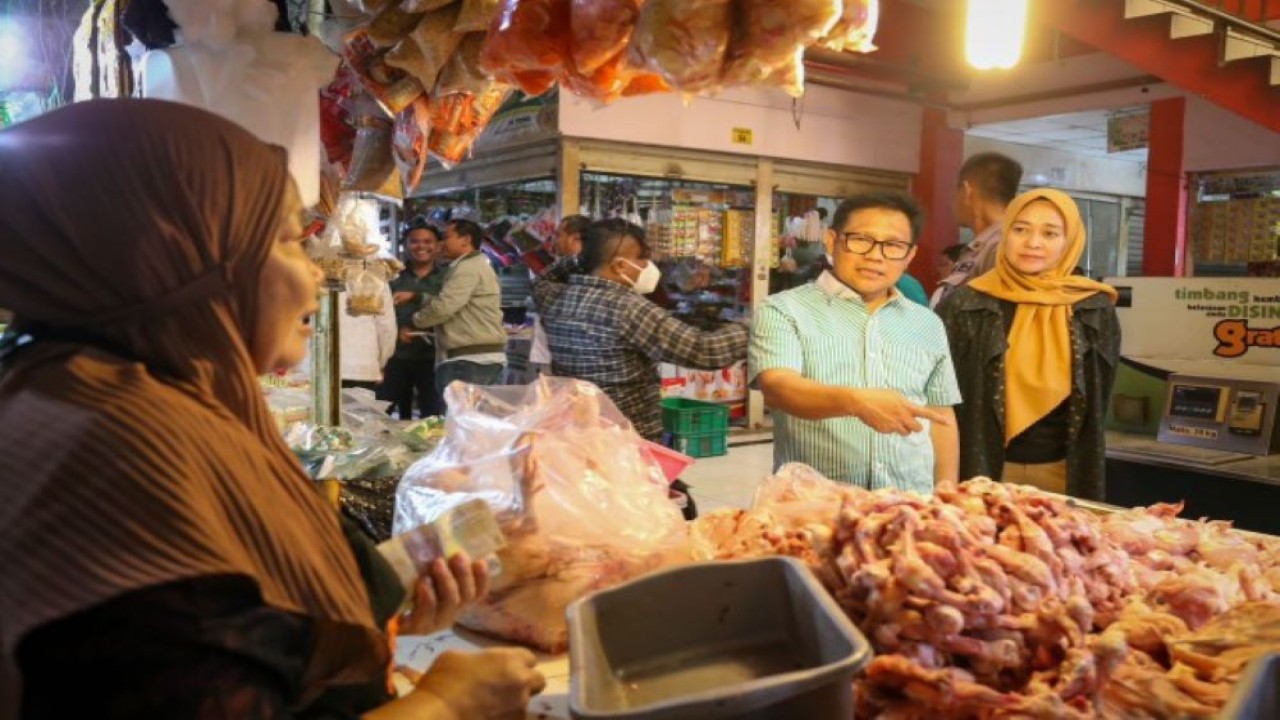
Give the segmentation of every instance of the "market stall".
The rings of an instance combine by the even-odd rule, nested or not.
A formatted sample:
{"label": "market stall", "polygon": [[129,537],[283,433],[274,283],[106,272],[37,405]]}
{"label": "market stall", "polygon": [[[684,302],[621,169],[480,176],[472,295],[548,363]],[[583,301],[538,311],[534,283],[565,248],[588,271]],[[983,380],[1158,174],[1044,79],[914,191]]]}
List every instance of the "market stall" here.
{"label": "market stall", "polygon": [[1118,311],[1122,329],[1122,357],[1108,411],[1107,502],[1128,506],[1185,500],[1189,514],[1232,520],[1242,527],[1270,533],[1280,532],[1280,522],[1269,509],[1280,499],[1280,427],[1276,420],[1277,397],[1280,392],[1280,358],[1275,328],[1280,322],[1280,296],[1274,282],[1263,279],[1117,278],[1111,280],[1123,295]]}
{"label": "market stall", "polygon": [[[547,651],[541,665],[553,674],[552,696],[534,700],[530,714],[564,718],[565,667],[558,655],[569,643],[564,608],[594,592],[695,562],[785,556],[800,559],[874,648],[876,656],[853,682],[859,717],[898,716],[980,717],[987,714],[1053,718],[1213,717],[1223,706],[1249,663],[1277,646],[1280,608],[1280,539],[1238,531],[1225,522],[1180,519],[1181,503],[1126,509],[1090,503],[984,479],[941,485],[931,497],[889,490],[872,492],[831,482],[803,465],[788,465],[763,482],[750,509],[716,510],[675,533],[668,512],[643,500],[651,491],[633,478],[645,465],[642,447],[617,432],[616,412],[583,384],[555,380],[525,389],[461,390],[454,396],[466,409],[435,451],[411,470],[400,490],[396,527],[406,528],[479,495],[489,497],[509,544],[497,553],[506,578],[483,605],[460,620],[472,632],[409,642],[401,652],[401,663],[420,669],[442,648],[484,646],[490,637]],[[696,701],[700,685],[661,698],[665,702]],[[589,669],[569,666],[570,704],[582,697],[571,691]],[[586,506],[606,511],[611,531],[603,534]],[[579,464],[608,471],[572,472]],[[653,613],[654,624],[670,622]]]}

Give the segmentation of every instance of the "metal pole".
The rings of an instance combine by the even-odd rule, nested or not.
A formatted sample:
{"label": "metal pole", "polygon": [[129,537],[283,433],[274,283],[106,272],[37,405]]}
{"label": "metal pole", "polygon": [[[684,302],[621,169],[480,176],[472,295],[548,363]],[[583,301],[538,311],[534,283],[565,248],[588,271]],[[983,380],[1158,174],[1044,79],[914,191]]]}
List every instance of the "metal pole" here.
{"label": "metal pole", "polygon": [[[754,203],[755,212],[753,254],[751,260],[751,296],[753,321],[758,318],[758,311],[767,298],[773,258],[771,241],[775,232],[772,219],[773,213],[774,166],[772,159],[760,158],[757,162],[757,172]],[[764,425],[764,402],[762,393],[749,389],[747,403],[748,427],[756,430]]]}
{"label": "metal pole", "polygon": [[324,426],[338,426],[341,422],[341,390],[339,333],[340,287],[328,284],[315,319],[311,353],[312,363],[313,423]]}

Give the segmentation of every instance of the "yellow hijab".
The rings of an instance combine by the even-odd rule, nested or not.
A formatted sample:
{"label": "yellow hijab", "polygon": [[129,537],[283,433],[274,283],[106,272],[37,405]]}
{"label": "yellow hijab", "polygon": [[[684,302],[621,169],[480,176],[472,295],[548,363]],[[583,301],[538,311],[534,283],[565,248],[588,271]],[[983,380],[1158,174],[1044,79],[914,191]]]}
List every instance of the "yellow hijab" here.
{"label": "yellow hijab", "polygon": [[983,293],[1018,304],[1008,336],[1009,346],[1005,356],[1005,444],[1052,411],[1070,396],[1072,382],[1072,351],[1070,333],[1070,318],[1073,305],[1098,293],[1105,293],[1115,302],[1118,293],[1110,286],[1072,273],[1085,250],[1086,232],[1076,204],[1066,193],[1041,187],[1016,197],[1006,211],[1003,230],[1005,239],[1022,211],[1031,203],[1040,200],[1051,202],[1062,215],[1065,222],[1066,250],[1056,266],[1042,275],[1034,276],[1020,272],[1007,259],[1001,247],[995,268],[972,281],[969,286]]}

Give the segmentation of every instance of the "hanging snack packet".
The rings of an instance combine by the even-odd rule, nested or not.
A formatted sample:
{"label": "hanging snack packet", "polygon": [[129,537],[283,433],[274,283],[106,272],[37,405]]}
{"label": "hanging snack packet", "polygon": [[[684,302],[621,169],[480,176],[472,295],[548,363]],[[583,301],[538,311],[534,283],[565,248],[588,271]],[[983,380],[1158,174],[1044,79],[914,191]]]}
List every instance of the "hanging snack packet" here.
{"label": "hanging snack packet", "polygon": [[[481,67],[495,79],[512,84],[519,83],[526,92],[542,87],[545,76],[550,75],[553,81],[568,62],[570,30],[570,0],[503,0],[491,23],[481,54]],[[520,74],[534,73],[522,82]],[[543,91],[551,86],[548,82]]]}
{"label": "hanging snack packet", "polygon": [[461,34],[473,32],[486,32],[499,9],[499,0],[462,0],[462,6],[456,23],[454,27],[454,32]]}
{"label": "hanging snack packet", "polygon": [[844,0],[842,13],[836,24],[820,43],[830,50],[868,53],[878,49],[872,42],[878,28],[879,8],[879,0]]}
{"label": "hanging snack packet", "polygon": [[484,42],[485,32],[473,32],[464,36],[459,45],[440,72],[432,97],[434,98],[455,93],[464,93],[477,94],[482,92],[490,85],[490,81],[480,67],[480,55]]}
{"label": "hanging snack packet", "polygon": [[388,48],[394,46],[409,34],[417,25],[423,16],[422,13],[413,13],[402,10],[398,3],[391,3],[382,9],[370,22],[367,29],[369,39],[377,48]]}
{"label": "hanging snack packet", "polygon": [[719,85],[731,33],[734,4],[732,0],[647,0],[641,12],[630,45],[636,63],[645,66],[657,73],[674,88],[688,93],[714,89]]}
{"label": "hanging snack packet", "polygon": [[778,70],[793,63],[796,52],[814,43],[831,29],[839,18],[842,6],[839,0],[739,0],[725,74],[725,85],[753,85],[763,82]]}
{"label": "hanging snack packet", "polygon": [[386,56],[387,64],[401,69],[415,77],[426,90],[434,87],[440,72],[462,40],[462,36],[454,33],[453,28],[458,16],[459,6],[455,4],[426,14],[408,37],[400,41]]}
{"label": "hanging snack packet", "polygon": [[630,40],[638,19],[642,0],[571,0],[571,41],[573,64],[577,71],[588,76],[610,62],[624,50]]}

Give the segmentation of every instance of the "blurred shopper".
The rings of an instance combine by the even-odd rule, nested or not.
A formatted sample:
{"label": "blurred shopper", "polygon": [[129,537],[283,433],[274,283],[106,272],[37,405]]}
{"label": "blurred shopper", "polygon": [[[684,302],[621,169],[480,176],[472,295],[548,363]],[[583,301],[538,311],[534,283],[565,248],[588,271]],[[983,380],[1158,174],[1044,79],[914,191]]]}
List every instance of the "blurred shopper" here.
{"label": "blurred shopper", "polygon": [[[570,215],[562,220],[558,226],[556,236],[552,243],[553,254],[557,261],[572,257],[576,261],[582,250],[582,239],[592,220],[584,215]],[[545,332],[541,319],[537,318],[534,323],[530,352],[530,363],[540,369],[549,367],[552,359]]]}
{"label": "blurred shopper", "polygon": [[402,420],[412,419],[415,402],[421,417],[444,415],[443,402],[435,381],[435,345],[432,331],[419,330],[412,324],[413,315],[428,298],[438,296],[443,288],[447,267],[439,262],[441,256],[439,231],[423,217],[416,217],[407,224],[405,235],[405,269],[391,283],[398,329],[398,342],[394,355],[386,366],[384,392]]}
{"label": "blurred shopper", "polygon": [[484,231],[472,220],[458,219],[447,223],[443,240],[443,254],[449,265],[440,293],[433,297],[426,297],[412,318],[413,325],[420,330],[434,329],[436,346],[436,384],[441,393],[455,380],[478,385],[499,385],[506,360],[506,334],[503,324],[500,283],[489,261],[480,250]]}

